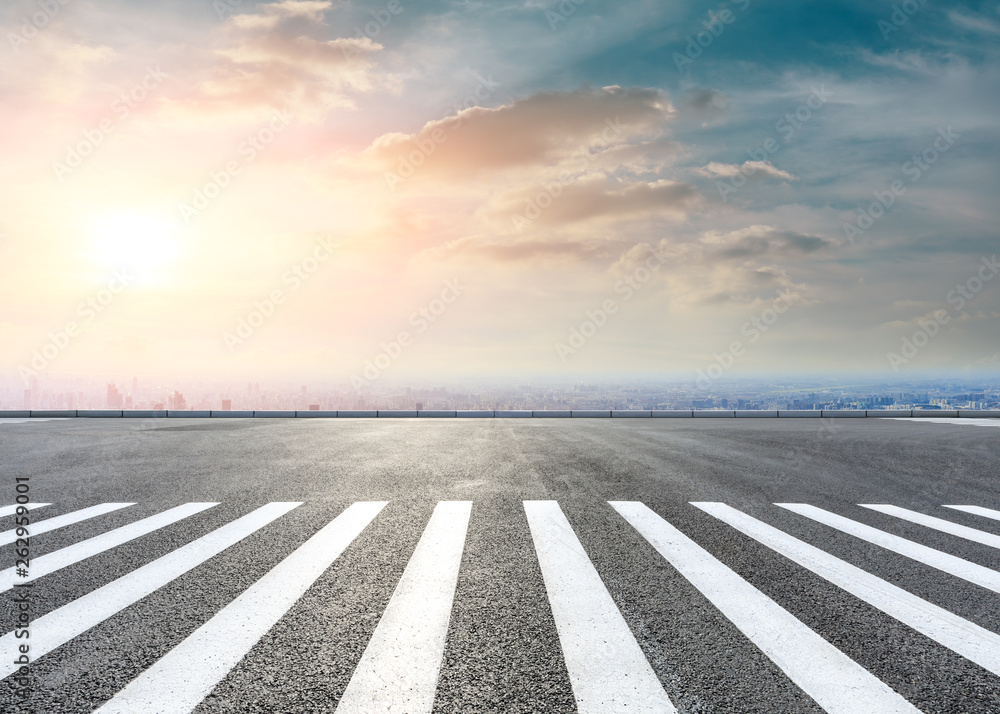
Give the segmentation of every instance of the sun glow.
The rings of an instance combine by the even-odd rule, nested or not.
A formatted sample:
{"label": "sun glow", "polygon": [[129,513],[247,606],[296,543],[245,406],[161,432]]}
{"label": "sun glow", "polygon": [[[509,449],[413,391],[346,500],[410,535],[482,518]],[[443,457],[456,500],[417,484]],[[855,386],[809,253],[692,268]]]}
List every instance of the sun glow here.
{"label": "sun glow", "polygon": [[156,214],[133,211],[105,215],[95,218],[89,226],[93,259],[104,266],[128,268],[139,271],[155,271],[176,259],[181,251],[181,229],[174,220]]}

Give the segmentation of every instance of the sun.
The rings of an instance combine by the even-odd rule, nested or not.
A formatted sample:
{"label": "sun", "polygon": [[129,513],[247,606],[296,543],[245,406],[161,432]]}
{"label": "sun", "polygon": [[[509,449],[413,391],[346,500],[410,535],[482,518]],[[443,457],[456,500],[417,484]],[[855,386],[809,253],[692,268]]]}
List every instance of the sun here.
{"label": "sun", "polygon": [[125,211],[94,217],[89,226],[92,254],[95,261],[106,266],[128,268],[145,271],[154,270],[164,266],[179,257],[181,243],[181,229],[176,221],[166,216],[138,211]]}

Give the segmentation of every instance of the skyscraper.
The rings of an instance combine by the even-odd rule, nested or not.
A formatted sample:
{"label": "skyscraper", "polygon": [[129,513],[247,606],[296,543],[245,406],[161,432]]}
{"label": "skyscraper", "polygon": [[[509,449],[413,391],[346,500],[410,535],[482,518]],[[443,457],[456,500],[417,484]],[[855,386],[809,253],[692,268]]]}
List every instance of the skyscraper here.
{"label": "skyscraper", "polygon": [[107,408],[112,409],[122,409],[123,399],[115,384],[113,382],[108,384],[107,389]]}

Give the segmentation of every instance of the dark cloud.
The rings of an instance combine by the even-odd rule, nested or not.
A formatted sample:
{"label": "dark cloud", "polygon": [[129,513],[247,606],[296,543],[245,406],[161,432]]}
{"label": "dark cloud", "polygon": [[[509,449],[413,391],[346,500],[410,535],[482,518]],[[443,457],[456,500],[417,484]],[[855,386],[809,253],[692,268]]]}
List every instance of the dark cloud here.
{"label": "dark cloud", "polygon": [[464,238],[449,243],[432,252],[445,257],[473,258],[504,262],[529,262],[537,260],[553,259],[563,262],[567,260],[584,261],[605,257],[611,253],[609,247],[601,244],[569,241],[521,240],[500,241]]}
{"label": "dark cloud", "polygon": [[440,120],[430,122],[417,134],[390,134],[379,138],[365,151],[388,171],[398,171],[401,163],[420,164],[420,175],[435,175],[456,178],[481,175],[510,168],[543,165],[561,161],[578,152],[590,153],[626,143],[637,136],[659,134],[673,109],[666,97],[655,89],[614,87],[583,89],[571,92],[544,92],[495,108],[474,107]]}
{"label": "dark cloud", "polygon": [[822,236],[801,234],[796,232],[779,230],[768,226],[753,226],[725,234],[711,233],[703,238],[702,244],[706,249],[706,258],[744,259],[765,256],[769,258],[782,258],[804,256],[834,246],[835,242]]}

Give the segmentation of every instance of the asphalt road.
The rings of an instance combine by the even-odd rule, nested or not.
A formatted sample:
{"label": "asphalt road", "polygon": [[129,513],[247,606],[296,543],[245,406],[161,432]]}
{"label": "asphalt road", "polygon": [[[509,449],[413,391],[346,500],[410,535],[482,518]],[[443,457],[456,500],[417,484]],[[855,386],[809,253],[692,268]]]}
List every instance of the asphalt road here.
{"label": "asphalt road", "polygon": [[[180,711],[185,696],[195,696],[195,712],[333,712],[350,687],[361,705],[339,711],[379,711],[381,698],[396,698],[384,711],[431,711],[418,703],[430,691],[433,712],[574,712],[587,685],[598,693],[637,687],[626,712],[670,711],[643,694],[643,666],[679,712],[764,712],[885,711],[839,681],[846,671],[891,699],[925,712],[996,712],[1000,710],[1000,594],[991,579],[1000,566],[1000,521],[943,505],[1000,509],[1000,428],[885,420],[170,420],[79,419],[0,425],[0,507],[14,503],[16,478],[29,477],[31,501],[51,503],[31,511],[32,529],[44,529],[46,520],[105,503],[135,503],[34,535],[30,542],[32,570],[62,559],[66,564],[34,581],[30,591],[32,657],[24,683],[9,675],[0,689],[0,712]],[[608,502],[640,502],[683,534],[679,547],[723,580],[692,582]],[[789,542],[810,544],[832,557],[847,581],[805,566],[694,503],[721,503],[775,528]],[[190,502],[219,503],[82,559],[63,549]],[[187,549],[167,564],[170,554],[272,503],[302,503],[267,517],[215,553]],[[806,504],[896,536],[908,556],[776,504]],[[768,646],[761,619],[753,641],[740,617],[755,617],[748,594],[777,605],[793,624]],[[983,543],[857,505],[890,504],[975,529]],[[384,501],[346,537],[343,517],[328,542],[324,528],[355,503]],[[524,501],[555,501],[570,527],[529,521]],[[21,587],[2,592],[3,634],[15,630]],[[443,501],[471,502],[466,531],[460,516],[435,511]],[[809,630],[819,635],[811,650],[785,649]],[[593,699],[579,702],[579,711],[616,711]],[[2,546],[2,569],[15,565],[13,543]],[[920,628],[898,613],[917,602]],[[4,637],[3,668],[17,655]],[[0,531],[14,528],[11,515],[0,518]],[[730,602],[725,613],[706,593]]]}

